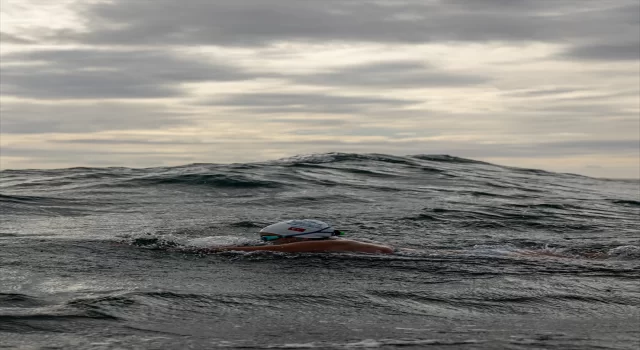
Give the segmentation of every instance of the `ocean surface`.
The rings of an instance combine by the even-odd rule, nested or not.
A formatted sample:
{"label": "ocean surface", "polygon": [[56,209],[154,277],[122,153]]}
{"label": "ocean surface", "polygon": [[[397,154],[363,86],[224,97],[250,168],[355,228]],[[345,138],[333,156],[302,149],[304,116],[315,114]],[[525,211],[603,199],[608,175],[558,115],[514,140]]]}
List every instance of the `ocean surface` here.
{"label": "ocean surface", "polygon": [[[2,170],[0,174],[0,349],[454,349],[640,349],[640,183],[636,180],[611,180],[503,166],[443,155],[392,156],[388,155],[329,153],[247,164],[201,164],[153,168],[77,168],[50,170]],[[228,252],[208,253],[202,248],[260,244],[257,233],[262,226],[294,218],[313,218],[331,223],[351,239],[384,243],[397,248],[394,255],[344,253],[300,254]]]}

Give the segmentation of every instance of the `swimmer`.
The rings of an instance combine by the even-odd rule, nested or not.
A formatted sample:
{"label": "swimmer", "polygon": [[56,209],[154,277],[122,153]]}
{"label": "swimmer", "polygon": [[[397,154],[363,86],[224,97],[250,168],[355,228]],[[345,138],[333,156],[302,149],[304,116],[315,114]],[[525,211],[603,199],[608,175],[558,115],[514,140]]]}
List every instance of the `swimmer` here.
{"label": "swimmer", "polygon": [[257,246],[247,246],[225,247],[209,249],[207,251],[217,252],[222,251],[267,251],[293,253],[316,252],[349,252],[383,254],[392,254],[395,250],[388,246],[384,245],[360,242],[338,237],[344,235],[341,231],[335,230],[328,224],[322,221],[307,219],[301,220],[289,220],[270,225],[262,229],[259,233],[262,240],[268,244]]}

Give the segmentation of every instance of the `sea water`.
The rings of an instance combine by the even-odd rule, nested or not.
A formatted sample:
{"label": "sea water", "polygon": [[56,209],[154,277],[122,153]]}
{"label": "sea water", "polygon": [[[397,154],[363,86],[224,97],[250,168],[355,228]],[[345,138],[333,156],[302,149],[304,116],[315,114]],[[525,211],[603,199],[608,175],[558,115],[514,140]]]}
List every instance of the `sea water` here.
{"label": "sea water", "polygon": [[[77,168],[50,170],[3,170],[0,175],[0,349],[298,349],[358,349],[640,349],[640,185],[637,180],[611,180],[501,166],[448,156],[423,155],[400,157],[390,155],[329,153],[258,163],[222,165],[202,164],[156,168]],[[392,255],[345,253],[289,254],[262,252],[208,253],[205,248],[260,244],[257,233],[262,226],[294,218],[311,218],[329,222],[351,239],[392,245],[398,251]]]}

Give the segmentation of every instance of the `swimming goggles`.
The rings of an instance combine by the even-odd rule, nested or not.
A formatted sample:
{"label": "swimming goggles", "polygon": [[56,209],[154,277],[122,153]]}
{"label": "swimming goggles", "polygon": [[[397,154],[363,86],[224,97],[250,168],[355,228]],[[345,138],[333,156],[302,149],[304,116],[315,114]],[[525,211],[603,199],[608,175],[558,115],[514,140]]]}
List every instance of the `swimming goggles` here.
{"label": "swimming goggles", "polygon": [[[261,240],[266,241],[271,241],[276,240],[282,238],[286,238],[300,236],[317,233],[323,231],[321,230],[317,231],[310,232],[294,234],[285,236],[273,234],[267,235],[263,235],[261,236]],[[331,236],[345,236],[344,232],[338,230],[334,230],[331,234]],[[323,239],[321,238],[311,238],[314,239]]]}

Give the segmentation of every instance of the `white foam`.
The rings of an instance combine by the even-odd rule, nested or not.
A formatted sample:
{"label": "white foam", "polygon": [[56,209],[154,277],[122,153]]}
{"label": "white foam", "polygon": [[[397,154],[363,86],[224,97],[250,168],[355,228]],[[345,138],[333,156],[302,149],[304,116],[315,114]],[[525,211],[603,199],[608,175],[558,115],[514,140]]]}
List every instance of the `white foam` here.
{"label": "white foam", "polygon": [[287,349],[289,348],[293,349],[306,348],[316,348],[320,346],[314,343],[289,343],[291,344],[286,344],[278,345],[277,348],[283,348]]}
{"label": "white foam", "polygon": [[521,250],[515,246],[511,244],[504,244],[502,245],[474,245],[472,251],[468,252],[472,254],[491,255],[507,255],[519,252]]}
{"label": "white foam", "polygon": [[384,344],[380,342],[373,339],[365,339],[363,340],[358,342],[350,343],[345,344],[345,348],[375,348],[379,347],[383,345]]}
{"label": "white foam", "polygon": [[635,259],[640,258],[640,247],[632,245],[625,245],[627,246],[622,246],[610,249],[607,254],[611,257],[614,257],[622,259]]}
{"label": "white foam", "polygon": [[164,234],[149,234],[133,235],[126,238],[135,244],[139,241],[141,241],[141,245],[146,246],[153,247],[157,246],[161,247],[166,246],[171,247],[175,247],[180,249],[193,250],[211,248],[217,248],[235,246],[254,245],[259,242],[255,239],[251,239],[243,237],[225,236],[212,236],[192,238],[177,235],[170,233]]}
{"label": "white foam", "polygon": [[188,248],[211,248],[216,247],[235,246],[239,246],[249,244],[254,244],[257,242],[253,239],[250,239],[242,237],[224,236],[211,236],[207,237],[203,237],[190,239],[181,244]]}
{"label": "white foam", "polygon": [[275,161],[275,163],[285,164],[306,163],[326,163],[331,162],[335,160],[334,156],[330,154],[310,154],[306,155],[299,155],[281,159]]}

